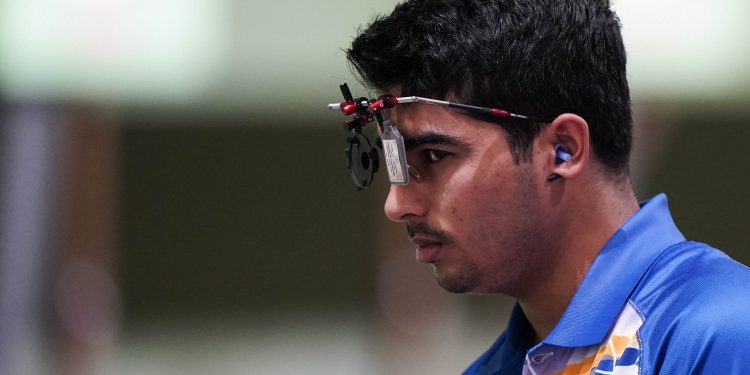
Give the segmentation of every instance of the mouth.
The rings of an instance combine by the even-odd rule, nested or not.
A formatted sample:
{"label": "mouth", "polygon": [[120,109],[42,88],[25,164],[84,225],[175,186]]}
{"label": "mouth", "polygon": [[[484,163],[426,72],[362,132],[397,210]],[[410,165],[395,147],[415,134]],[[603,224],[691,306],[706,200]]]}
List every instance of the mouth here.
{"label": "mouth", "polygon": [[422,263],[431,263],[437,261],[441,253],[443,246],[443,242],[436,238],[421,234],[410,235],[410,241],[417,246],[416,253],[416,260]]}
{"label": "mouth", "polygon": [[416,253],[416,260],[422,263],[432,263],[437,262],[443,252],[444,246],[450,242],[450,237],[443,231],[424,222],[407,223],[407,233],[410,241],[417,246]]}

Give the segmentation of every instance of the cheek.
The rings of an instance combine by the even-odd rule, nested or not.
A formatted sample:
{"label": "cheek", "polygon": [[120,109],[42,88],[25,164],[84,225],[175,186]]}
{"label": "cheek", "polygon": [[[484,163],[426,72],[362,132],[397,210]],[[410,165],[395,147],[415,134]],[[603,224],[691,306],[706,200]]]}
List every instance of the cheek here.
{"label": "cheek", "polygon": [[446,184],[442,194],[444,199],[440,200],[442,217],[446,218],[445,228],[454,231],[457,240],[466,241],[467,246],[470,242],[473,246],[507,242],[515,233],[524,238],[529,231],[533,231],[535,212],[533,205],[535,187],[528,174],[532,172],[514,164],[510,166],[498,163],[491,171],[486,169],[479,173],[457,173],[451,183]]}
{"label": "cheek", "polygon": [[480,232],[486,232],[488,220],[497,221],[498,217],[504,214],[503,208],[514,195],[517,188],[514,184],[519,167],[513,163],[508,153],[496,152],[498,146],[486,147],[493,152],[477,153],[471,158],[462,160],[461,164],[448,173],[443,174],[436,184],[439,188],[435,193],[434,206],[437,210],[441,222],[435,223],[449,231],[454,231],[456,239],[481,236]]}
{"label": "cheek", "polygon": [[449,209],[452,214],[461,214],[472,215],[476,213],[462,208],[473,207],[478,210],[483,211],[490,209],[494,211],[497,204],[501,199],[506,199],[514,193],[515,186],[512,183],[515,171],[501,165],[496,167],[482,168],[475,168],[460,172],[455,174],[449,184],[445,184],[444,195],[455,201],[461,201],[463,205],[452,205]]}
{"label": "cheek", "polygon": [[458,222],[462,222],[464,221],[463,216],[459,213],[459,209],[455,206],[457,205],[452,205],[449,210],[450,212],[450,214],[454,219],[460,221]]}
{"label": "cheek", "polygon": [[502,205],[499,201],[503,188],[496,183],[491,184],[479,183],[475,180],[456,175],[458,177],[445,186],[437,200],[439,215],[445,222],[440,223],[445,230],[453,231],[457,238],[467,238],[478,233],[481,229],[482,224],[486,219],[497,215]]}

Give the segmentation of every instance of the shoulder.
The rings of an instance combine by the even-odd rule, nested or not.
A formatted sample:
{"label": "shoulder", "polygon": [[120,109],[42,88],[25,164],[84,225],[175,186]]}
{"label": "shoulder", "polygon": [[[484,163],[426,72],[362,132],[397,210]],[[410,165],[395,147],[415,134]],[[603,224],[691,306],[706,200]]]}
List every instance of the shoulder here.
{"label": "shoulder", "polygon": [[654,370],[642,373],[740,373],[739,369],[748,367],[744,364],[746,348],[750,347],[750,269],[730,258],[722,252],[704,244],[693,242],[683,242],[669,249],[655,261],[637,289],[633,302],[640,310],[644,322],[641,332],[644,365]]}
{"label": "shoulder", "polygon": [[643,292],[660,296],[671,295],[677,299],[673,302],[678,306],[701,307],[700,301],[692,300],[699,297],[720,302],[731,296],[747,296],[750,291],[750,268],[734,260],[721,251],[710,246],[699,242],[684,241],[674,245],[664,251],[654,262],[644,276],[638,287]]}

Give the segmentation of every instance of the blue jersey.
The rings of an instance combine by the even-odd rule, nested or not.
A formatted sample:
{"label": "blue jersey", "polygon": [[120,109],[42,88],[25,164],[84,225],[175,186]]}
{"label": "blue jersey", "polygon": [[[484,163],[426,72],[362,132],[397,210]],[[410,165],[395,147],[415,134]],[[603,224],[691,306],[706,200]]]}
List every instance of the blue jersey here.
{"label": "blue jersey", "polygon": [[491,348],[472,364],[463,374],[750,374],[750,362],[745,362],[750,354],[750,269],[730,258],[722,252],[702,243],[686,241],[675,225],[668,210],[666,196],[660,194],[648,202],[615,233],[600,252],[553,331],[539,344],[529,347],[533,331],[522,310],[516,305],[511,315],[508,327]]}

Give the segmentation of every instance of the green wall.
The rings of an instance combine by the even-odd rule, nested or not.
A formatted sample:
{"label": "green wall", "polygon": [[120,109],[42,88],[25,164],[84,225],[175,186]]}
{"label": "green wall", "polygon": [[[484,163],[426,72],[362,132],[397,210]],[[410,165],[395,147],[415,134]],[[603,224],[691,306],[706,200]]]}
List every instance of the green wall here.
{"label": "green wall", "polygon": [[367,308],[371,304],[373,252],[370,227],[374,219],[372,192],[355,192],[344,167],[343,148],[345,133],[337,125],[298,127],[278,123],[271,127],[245,126],[243,121],[207,115],[177,115],[168,119],[145,116],[126,116],[123,132],[122,187],[121,279],[127,321],[146,319],[153,315],[260,312],[291,308]]}

